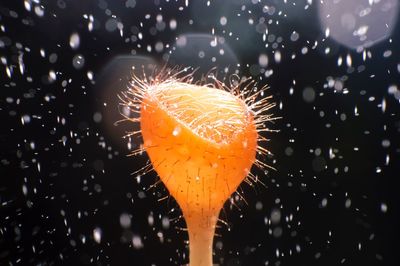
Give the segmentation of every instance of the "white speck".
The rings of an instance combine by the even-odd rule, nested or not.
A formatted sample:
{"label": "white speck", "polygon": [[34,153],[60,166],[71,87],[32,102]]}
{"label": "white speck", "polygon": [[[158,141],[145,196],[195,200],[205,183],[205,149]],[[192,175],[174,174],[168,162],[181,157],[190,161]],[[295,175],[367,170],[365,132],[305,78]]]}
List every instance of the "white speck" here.
{"label": "white speck", "polygon": [[390,85],[388,88],[388,93],[391,94],[395,94],[397,91],[398,90],[397,85]]}
{"label": "white speck", "polygon": [[351,206],[351,199],[346,199],[345,203],[345,207],[347,208],[350,208]]}
{"label": "white speck", "polygon": [[102,232],[100,228],[96,227],[93,231],[93,237],[96,243],[100,243],[101,242]]}
{"label": "white speck", "polygon": [[175,127],[172,133],[172,135],[176,137],[177,136],[181,133],[181,128],[182,127],[178,126],[176,127]]}
{"label": "white speck", "polygon": [[31,1],[29,0],[24,0],[24,6],[27,11],[31,11]]}
{"label": "white speck", "polygon": [[383,53],[383,57],[387,58],[391,56],[392,55],[392,51],[391,50],[387,50]]}
{"label": "white speck", "polygon": [[46,55],[46,53],[44,49],[40,49],[40,54],[42,58],[43,56],[43,59]]}
{"label": "white speck", "polygon": [[177,27],[177,21],[174,19],[172,19],[171,21],[170,19],[169,26],[171,30],[175,30]]}
{"label": "white speck", "polygon": [[323,199],[322,199],[321,203],[321,207],[324,208],[327,206],[328,202],[329,201],[325,198]]}
{"label": "white speck", "polygon": [[382,112],[385,113],[386,109],[386,102],[385,98],[382,99],[381,108]]}
{"label": "white speck", "polygon": [[217,42],[217,38],[216,37],[210,42],[210,46],[212,47],[216,47],[218,43]]}
{"label": "white speck", "polygon": [[388,207],[387,204],[382,202],[380,206],[381,211],[384,213],[386,213],[388,211]]}
{"label": "white speck", "polygon": [[40,6],[35,6],[35,9],[34,10],[36,15],[40,17],[43,17],[44,15],[44,9]]}
{"label": "white speck", "polygon": [[280,51],[276,51],[274,54],[274,58],[276,63],[280,63],[281,61],[281,56],[282,58],[281,53]]}
{"label": "white speck", "polygon": [[151,226],[155,225],[154,224],[154,217],[152,213],[150,213],[148,217],[148,224]]}
{"label": "white speck", "polygon": [[102,121],[102,114],[99,112],[95,112],[93,116],[93,118],[94,122],[99,123]]}
{"label": "white speck", "polygon": [[266,76],[264,77],[268,77],[267,78],[273,75],[273,69],[268,69],[269,70],[266,70],[264,75]]}
{"label": "white speck", "polygon": [[83,68],[83,67],[85,63],[85,59],[82,55],[78,54],[73,57],[72,63],[74,67],[74,68],[79,70],[79,69]]}
{"label": "white speck", "polygon": [[79,48],[80,42],[80,38],[78,34],[78,33],[74,32],[76,33],[71,34],[69,42],[70,47],[75,50]]}
{"label": "white speck", "polygon": [[12,74],[12,70],[7,66],[6,67],[6,73],[9,78],[11,78]]}
{"label": "white speck", "polygon": [[131,224],[131,219],[129,214],[125,213],[124,213],[120,215],[120,223],[123,228],[129,228]]}
{"label": "white speck", "polygon": [[386,166],[389,165],[390,161],[390,156],[391,155],[387,154],[385,160],[385,164]]}
{"label": "white speck", "polygon": [[169,229],[170,225],[170,221],[168,217],[163,217],[162,220],[162,227],[165,229]]}
{"label": "white speck", "polygon": [[329,157],[330,159],[334,159],[335,157],[335,153],[334,153],[332,148],[329,148]]}
{"label": "white speck", "polygon": [[162,232],[158,232],[157,235],[158,236],[161,243],[165,242],[164,241],[164,236]]}
{"label": "white speck", "polygon": [[28,191],[26,184],[23,184],[22,187],[22,191],[25,196],[27,195]]}
{"label": "white speck", "polygon": [[349,53],[346,57],[346,63],[348,67],[351,67],[352,65],[352,58],[350,54]]}
{"label": "white speck", "polygon": [[28,115],[24,115],[21,117],[21,121],[22,125],[24,125],[30,123],[31,119],[32,118]]}
{"label": "white speck", "polygon": [[342,57],[340,57],[342,56],[338,57],[337,64],[339,66],[341,66],[343,61]]}
{"label": "white speck", "polygon": [[94,75],[92,71],[88,71],[87,74],[87,76],[89,80],[93,80]]}
{"label": "white speck", "polygon": [[290,37],[290,40],[294,42],[298,40],[299,38],[299,34],[295,31],[293,31]]}
{"label": "white speck", "polygon": [[224,26],[227,24],[227,18],[224,16],[223,15],[220,19],[220,23],[223,27]]}
{"label": "white speck", "polygon": [[386,148],[390,147],[391,143],[390,140],[386,139],[382,140],[382,147]]}
{"label": "white speck", "polygon": [[139,236],[136,235],[132,237],[132,242],[133,246],[135,249],[139,249],[143,248],[144,245],[143,244],[142,240],[140,236]]}
{"label": "white speck", "polygon": [[25,70],[25,66],[23,60],[23,54],[22,54],[18,57],[19,67],[19,68],[21,75],[24,75]]}
{"label": "white speck", "polygon": [[328,38],[330,34],[330,29],[328,28],[326,28],[325,33],[325,37]]}
{"label": "white speck", "polygon": [[329,54],[331,50],[330,51],[330,47],[326,47],[324,52],[326,53],[324,54]]}
{"label": "white speck", "polygon": [[355,36],[361,36],[366,35],[366,34],[368,30],[368,26],[367,25],[363,25],[359,27],[354,33]]}
{"label": "white speck", "polygon": [[57,79],[56,74],[54,70],[50,70],[49,73],[49,81],[55,81]]}
{"label": "white speck", "polygon": [[268,56],[265,54],[260,54],[258,61],[259,61],[259,65],[262,67],[267,67],[268,63]]}
{"label": "white speck", "polygon": [[93,30],[93,25],[94,19],[93,15],[90,15],[89,18],[88,26],[88,30],[91,31]]}
{"label": "white speck", "polygon": [[123,37],[123,32],[124,34],[123,30],[124,26],[123,23],[119,22],[118,21],[117,26],[118,30],[119,28],[120,36]]}

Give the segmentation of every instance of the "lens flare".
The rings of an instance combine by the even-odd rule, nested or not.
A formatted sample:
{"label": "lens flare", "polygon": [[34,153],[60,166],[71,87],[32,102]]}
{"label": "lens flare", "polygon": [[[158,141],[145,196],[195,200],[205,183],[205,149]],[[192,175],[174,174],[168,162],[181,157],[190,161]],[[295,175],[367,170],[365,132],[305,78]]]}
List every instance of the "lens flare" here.
{"label": "lens flare", "polygon": [[139,114],[137,118],[125,117],[130,121],[140,123],[140,130],[131,134],[141,134],[144,143],[135,153],[146,151],[150,158],[151,164],[142,168],[142,173],[155,170],[171,195],[175,198],[181,209],[187,225],[189,237],[190,266],[212,266],[212,246],[215,229],[219,214],[225,202],[236,190],[243,180],[252,185],[259,179],[249,171],[254,164],[262,168],[271,167],[256,158],[257,154],[266,155],[270,152],[259,144],[266,139],[259,132],[270,131],[264,123],[276,119],[268,112],[275,104],[270,102],[271,97],[262,97],[267,88],[257,89],[255,82],[248,80],[228,87],[211,75],[213,82],[209,84],[192,84],[191,74],[179,78],[185,71],[174,74],[162,73],[150,80],[133,77],[131,87],[121,98],[123,105],[128,106],[132,112]]}

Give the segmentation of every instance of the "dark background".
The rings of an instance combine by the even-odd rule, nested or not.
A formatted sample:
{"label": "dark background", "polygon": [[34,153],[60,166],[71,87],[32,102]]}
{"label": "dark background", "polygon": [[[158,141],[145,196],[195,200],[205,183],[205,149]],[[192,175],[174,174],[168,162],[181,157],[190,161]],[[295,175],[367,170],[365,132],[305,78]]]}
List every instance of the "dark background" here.
{"label": "dark background", "polygon": [[[254,4],[250,1],[211,1],[209,8],[206,1],[165,1],[81,1],[69,0],[30,2],[31,12],[24,5],[24,1],[1,0],[0,5],[0,74],[0,265],[181,265],[188,262],[187,236],[179,208],[172,198],[164,199],[168,194],[162,184],[148,189],[157,179],[155,172],[139,178],[130,174],[146,163],[147,156],[128,157],[127,139],[121,139],[125,132],[134,129],[132,124],[113,125],[119,118],[117,94],[127,88],[131,73],[149,73],[153,65],[183,66],[189,65],[197,69],[196,78],[217,66],[221,77],[230,78],[235,71],[240,76],[252,76],[261,86],[268,84],[277,106],[273,111],[281,119],[268,126],[280,132],[267,135],[271,140],[265,145],[275,156],[263,160],[278,169],[265,173],[253,168],[265,185],[240,186],[247,204],[236,195],[225,206],[216,236],[214,262],[224,265],[398,265],[399,229],[399,202],[398,191],[400,140],[399,99],[387,91],[389,86],[399,84],[399,22],[395,24],[391,37],[368,49],[374,56],[364,63],[360,54],[324,37],[318,23],[316,2],[305,11],[305,1],[292,1],[282,6],[279,1],[264,1]],[[256,27],[261,16],[273,21],[268,26],[268,36],[275,35],[263,42],[262,30]],[[213,33],[225,39],[217,46],[224,48],[225,57],[207,45],[214,38]],[[341,81],[348,93],[327,87],[328,76]],[[259,64],[259,54],[269,55],[267,70],[274,70],[268,78]],[[73,50],[68,42],[74,32],[80,36],[80,46]],[[352,57],[352,66],[337,66],[338,57],[345,59],[347,55]],[[276,7],[277,11],[271,15],[262,11],[264,5]],[[178,37],[186,33],[187,46],[180,47]],[[72,64],[76,55],[82,55],[85,64]],[[278,49],[282,55],[282,62],[274,62],[274,54]],[[290,37],[294,29],[299,35],[299,40],[291,41]],[[140,139],[131,139],[132,150],[140,144]],[[93,30],[88,30],[89,16],[93,16]],[[51,69],[56,75],[56,81],[48,77]],[[387,49],[393,53],[390,57],[381,56]],[[227,25],[221,25],[220,17],[227,17]],[[95,239],[94,232],[101,232],[101,241]],[[19,69],[21,59],[25,68],[22,74]],[[308,47],[308,53],[301,55],[302,47]],[[171,19],[177,22],[176,28],[170,26]],[[10,78],[7,74],[6,67],[13,70]],[[93,73],[94,79],[88,79],[88,70]],[[323,53],[326,47],[332,48],[329,54]],[[199,57],[199,51],[204,51],[205,58]],[[225,66],[229,66],[228,73],[222,73]],[[123,26],[121,36],[117,23]],[[209,61],[212,56],[216,56],[216,62]],[[288,16],[279,15],[279,9]],[[387,109],[382,110],[383,99]],[[315,41],[320,43],[312,50]]]}

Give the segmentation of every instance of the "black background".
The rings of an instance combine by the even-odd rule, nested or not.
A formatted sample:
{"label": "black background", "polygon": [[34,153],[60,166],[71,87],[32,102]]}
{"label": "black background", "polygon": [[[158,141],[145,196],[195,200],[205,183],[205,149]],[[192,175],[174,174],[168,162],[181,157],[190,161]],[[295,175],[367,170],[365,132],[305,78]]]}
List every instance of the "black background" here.
{"label": "black background", "polygon": [[[45,11],[43,18],[25,10],[23,1],[2,0],[0,6],[0,24],[5,28],[0,35],[4,44],[0,53],[15,70],[10,79],[6,74],[5,66],[1,66],[0,119],[0,265],[181,265],[188,262],[187,236],[178,206],[173,199],[158,200],[168,195],[163,185],[148,189],[157,179],[155,172],[142,177],[140,183],[130,174],[146,163],[147,156],[128,157],[127,141],[122,138],[126,130],[132,130],[133,125],[125,124],[116,127],[112,124],[119,119],[117,93],[126,89],[131,65],[150,61],[161,65],[180,34],[191,33],[216,34],[224,37],[236,57],[229,61],[239,63],[238,72],[239,76],[253,76],[261,86],[266,84],[278,105],[274,110],[275,116],[283,118],[268,126],[281,131],[267,135],[272,140],[265,145],[275,156],[264,160],[278,169],[264,173],[254,168],[265,186],[258,184],[253,188],[243,184],[240,188],[248,204],[233,195],[236,207],[228,202],[220,216],[228,225],[221,223],[215,239],[215,264],[228,265],[398,265],[399,203],[397,180],[399,176],[399,101],[388,93],[388,87],[399,82],[399,26],[397,22],[391,41],[385,40],[370,48],[374,58],[363,63],[359,54],[328,39],[315,49],[310,48],[315,40],[324,39],[318,24],[316,4],[306,11],[300,6],[286,17],[268,16],[261,11],[264,4],[279,6],[275,0],[255,5],[247,1],[213,1],[209,8],[206,1],[190,1],[187,8],[184,1],[136,1],[135,8],[127,8],[124,1],[41,1]],[[269,27],[269,33],[284,38],[280,46],[282,63],[272,61],[274,48],[265,46],[261,36],[247,20],[263,16],[280,22]],[[323,86],[328,76],[344,78],[348,95]],[[257,63],[260,53],[268,54],[273,75],[266,79]],[[109,32],[104,26],[112,14],[124,25],[122,38],[118,30]],[[194,52],[192,67],[199,67],[198,76],[219,64],[203,63]],[[345,66],[337,67],[337,57],[352,55],[354,71]],[[80,47],[76,50],[70,49],[69,38],[74,31],[80,35]],[[312,87],[317,95],[311,103],[305,101],[302,94],[305,87]],[[162,14],[166,29],[151,34],[158,14]],[[277,224],[266,225],[264,220],[278,209],[282,217]],[[73,68],[72,59],[78,53],[86,59],[82,69]],[[21,75],[18,70],[18,55],[24,50],[25,74]],[[121,226],[120,218],[122,214],[131,214],[131,224],[128,229]],[[95,17],[94,30],[89,32],[84,14],[91,14]],[[133,248],[131,238],[138,235],[144,244],[142,248]],[[101,242],[97,243],[92,236],[94,228],[101,228]],[[47,77],[50,69],[57,71],[57,80],[51,83]],[[297,42],[290,42],[290,34],[294,29],[301,35]],[[144,35],[134,42],[125,39],[137,34],[135,27]],[[185,65],[172,53],[169,64]],[[162,52],[155,51],[153,46],[159,41],[165,45]],[[171,219],[169,228],[162,226],[162,216]],[[171,30],[168,24],[171,19],[177,20],[177,29]],[[228,22],[224,29],[218,21],[223,14]],[[58,57],[55,63],[48,62],[50,53],[56,53]],[[329,159],[330,147],[338,150],[335,158]],[[20,118],[29,114],[31,121],[23,125]],[[93,82],[87,78],[87,70],[95,73]],[[385,58],[381,55],[387,50],[393,51],[391,57]],[[310,51],[302,56],[300,50],[306,45]],[[328,45],[332,51],[328,56],[322,52]],[[379,105],[383,98],[386,102],[386,112]],[[381,145],[384,140],[390,140],[390,147]],[[45,58],[40,56],[40,48],[47,52]],[[387,153],[390,157],[389,165],[384,164]],[[282,234],[275,235],[270,232],[282,229]],[[133,139],[133,146],[140,144],[140,139]],[[161,231],[165,240],[161,243],[158,235]],[[101,121],[92,118],[99,113],[102,117]],[[360,65],[366,66],[364,71],[356,71]],[[344,122],[339,118],[342,113],[347,114]],[[290,60],[291,53],[297,53],[296,59]],[[63,80],[70,80],[69,84],[63,88]],[[318,157],[314,150],[318,148],[322,151]],[[147,44],[153,47],[151,52],[147,51]],[[359,116],[353,115],[357,105]],[[149,217],[154,217],[154,223],[149,223]],[[292,214],[292,221],[284,220]],[[294,94],[288,93],[293,86]]]}

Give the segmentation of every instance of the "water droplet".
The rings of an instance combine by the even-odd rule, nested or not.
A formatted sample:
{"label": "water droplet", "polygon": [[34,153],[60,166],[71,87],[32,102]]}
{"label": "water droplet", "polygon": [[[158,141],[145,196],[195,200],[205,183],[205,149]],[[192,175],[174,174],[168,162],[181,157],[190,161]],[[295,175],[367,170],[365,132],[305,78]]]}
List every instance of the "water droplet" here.
{"label": "water droplet", "polygon": [[386,213],[388,211],[388,207],[387,204],[382,202],[380,206],[381,211],[384,213]]}
{"label": "water droplet", "polygon": [[96,227],[93,231],[93,237],[96,243],[101,243],[102,232],[100,228]]}
{"label": "water droplet", "polygon": [[139,249],[143,248],[144,245],[143,244],[142,240],[140,236],[134,235],[132,238],[132,242],[133,246],[135,249]]}
{"label": "water droplet", "polygon": [[316,96],[315,90],[311,87],[306,87],[303,91],[303,98],[305,102],[310,103],[314,101]]}
{"label": "water droplet", "polygon": [[99,112],[95,112],[93,116],[93,118],[94,122],[99,123],[102,121],[102,114]]}
{"label": "water droplet", "polygon": [[131,224],[131,219],[129,214],[125,213],[124,213],[120,215],[120,223],[123,228],[129,228]]}
{"label": "water droplet", "polygon": [[294,42],[298,40],[299,38],[299,34],[295,31],[294,31],[291,33],[290,40]]}
{"label": "water droplet", "polygon": [[72,63],[74,68],[78,70],[83,68],[85,63],[85,59],[84,59],[83,55],[78,54],[73,57]]}
{"label": "water droplet", "polygon": [[172,135],[176,137],[177,136],[181,133],[181,128],[182,127],[178,126],[176,127],[175,127],[172,133]]}
{"label": "water droplet", "polygon": [[272,223],[275,224],[279,223],[281,219],[281,213],[279,209],[275,209],[271,212],[271,216],[270,218]]}
{"label": "water droplet", "polygon": [[69,42],[70,47],[75,50],[79,48],[80,42],[80,38],[78,34],[78,33],[74,32],[76,33],[71,34]]}
{"label": "water droplet", "polygon": [[262,67],[267,67],[268,65],[268,56],[265,54],[260,54],[258,61],[259,61],[259,65]]}

